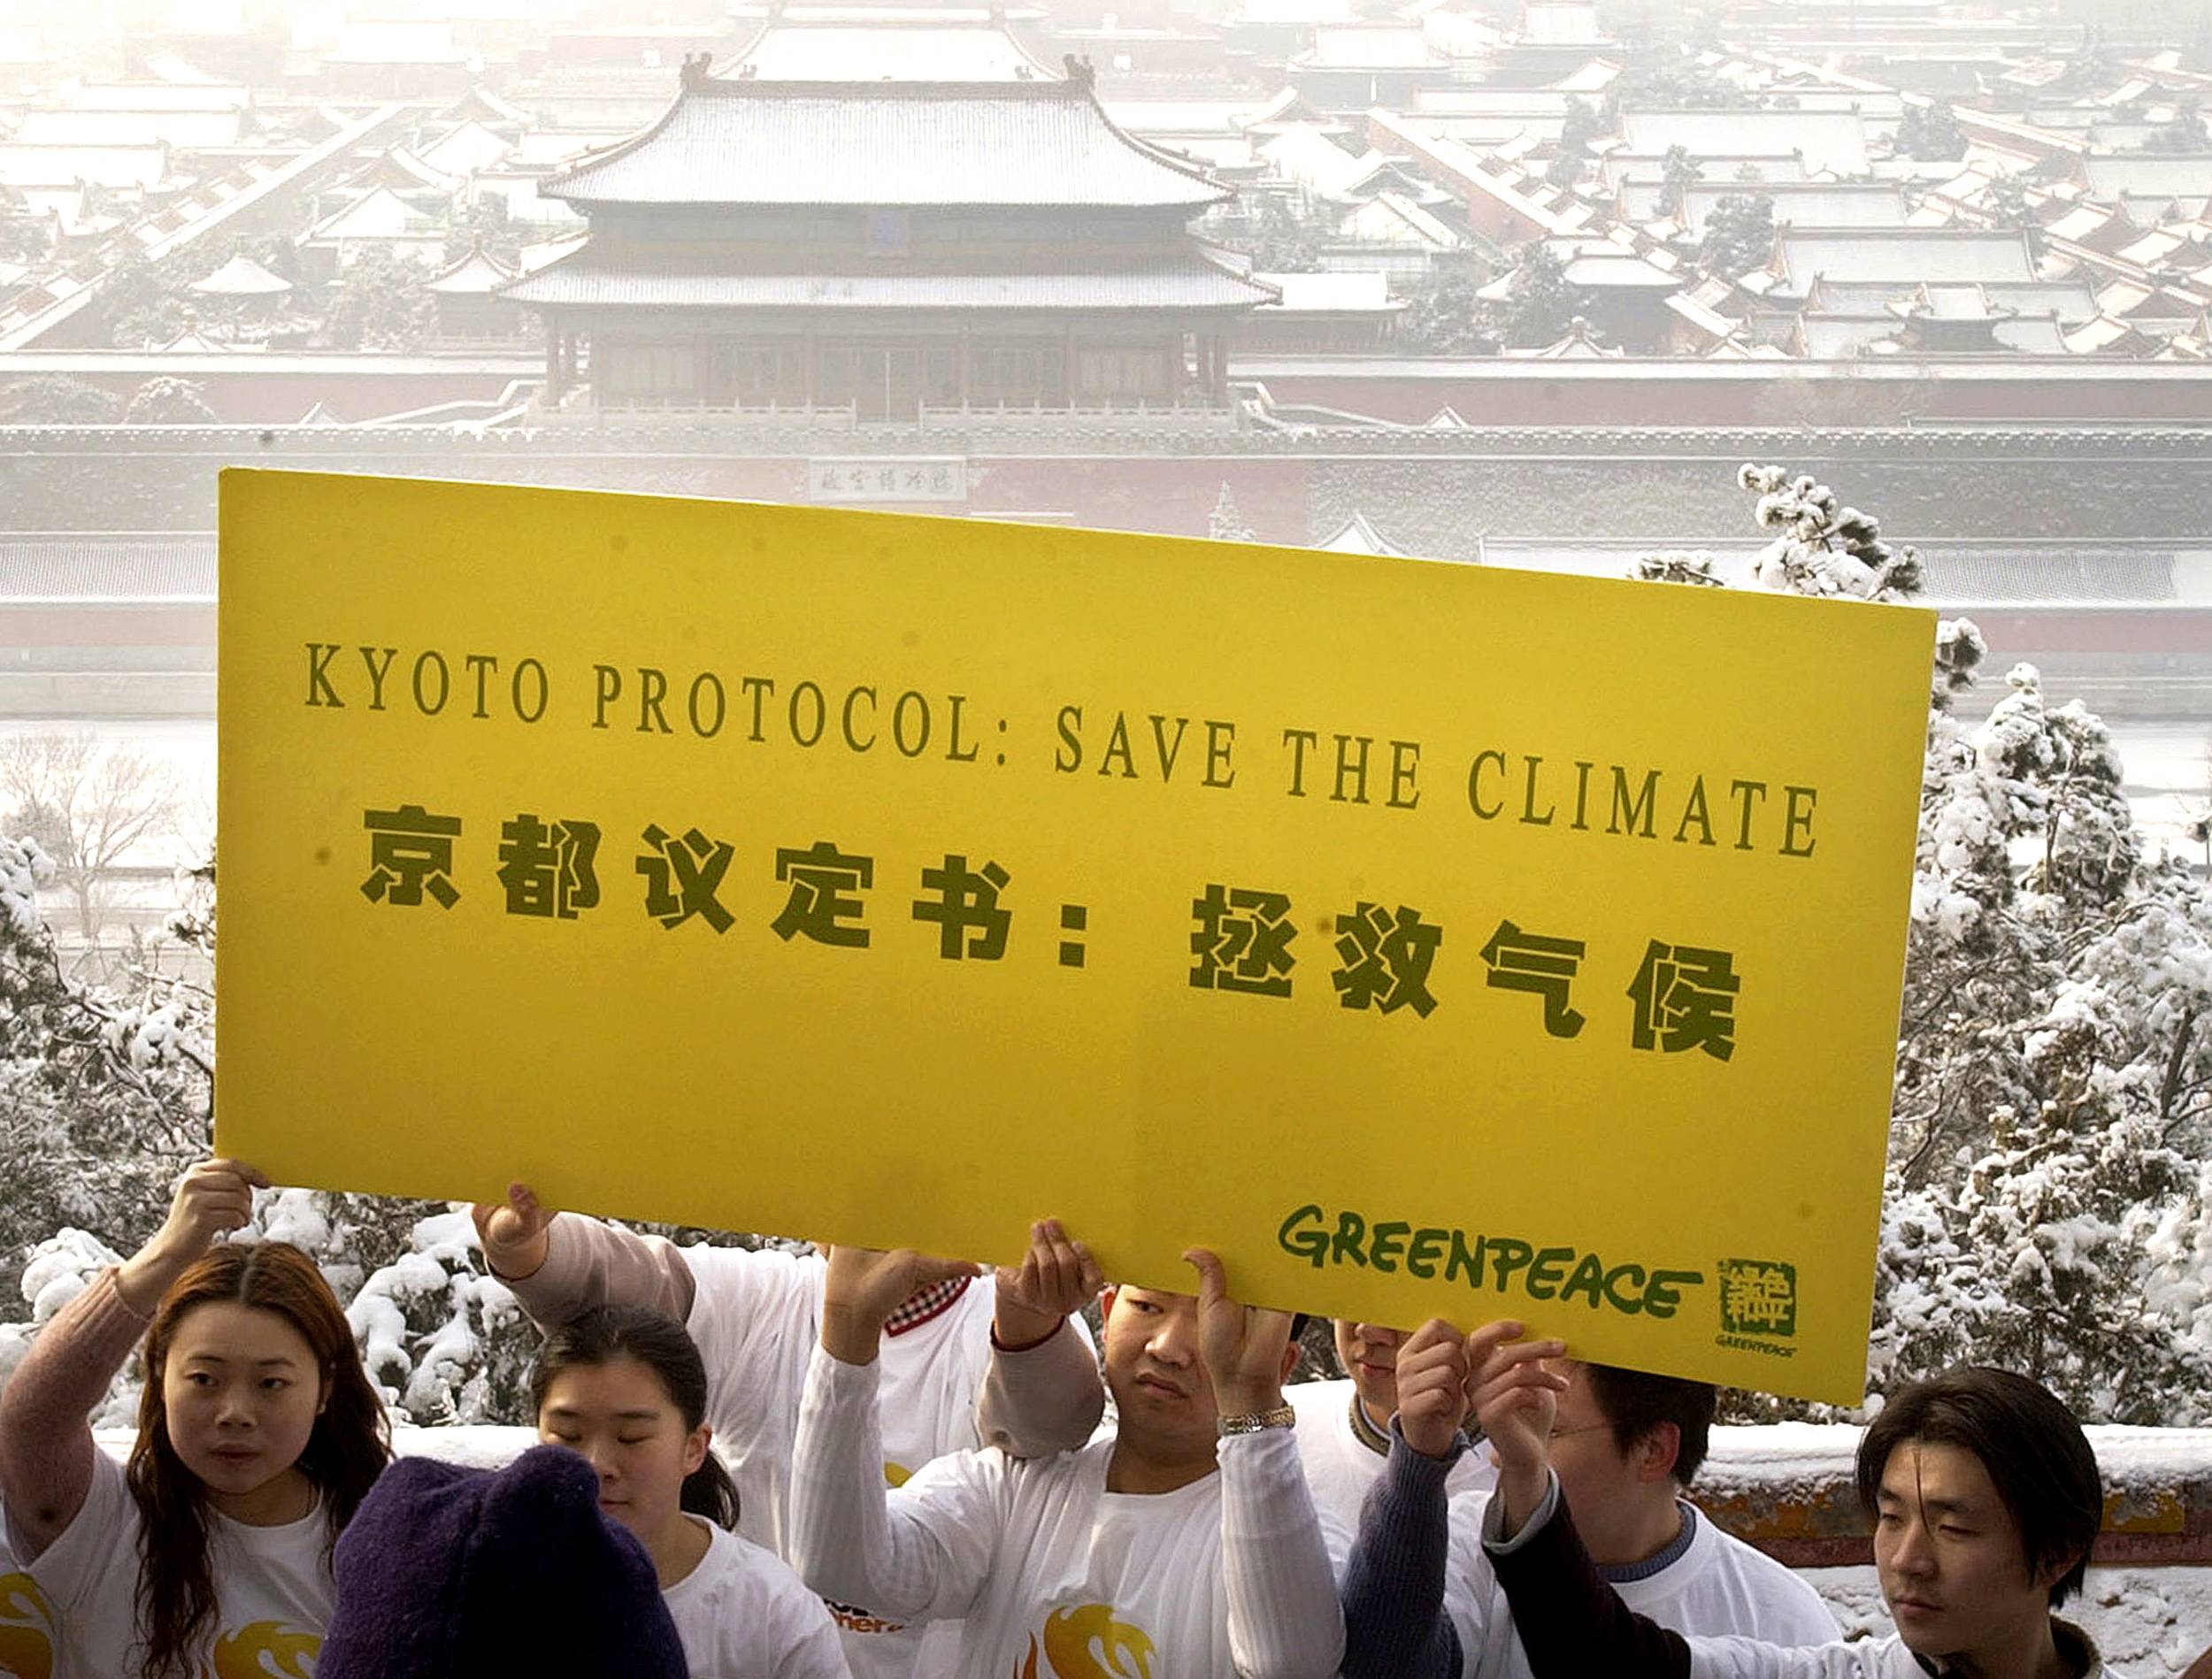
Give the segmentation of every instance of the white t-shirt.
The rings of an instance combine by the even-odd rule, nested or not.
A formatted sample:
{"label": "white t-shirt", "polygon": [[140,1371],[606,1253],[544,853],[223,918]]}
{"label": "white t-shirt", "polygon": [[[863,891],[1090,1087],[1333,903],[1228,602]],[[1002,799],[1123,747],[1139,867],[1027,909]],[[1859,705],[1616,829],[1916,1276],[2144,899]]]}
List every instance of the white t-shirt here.
{"label": "white t-shirt", "polygon": [[[126,1484],[123,1467],[104,1453],[95,1453],[87,1500],[62,1535],[9,1581],[29,1583],[28,1591],[0,1581],[0,1670],[4,1670],[15,1637],[27,1652],[37,1651],[42,1615],[49,1623],[62,1671],[88,1679],[117,1679],[137,1671],[140,1514]],[[278,1527],[252,1527],[208,1511],[210,1557],[216,1598],[215,1625],[193,1654],[193,1670],[220,1679],[255,1679],[275,1673],[311,1673],[334,1599],[327,1522],[319,1503],[304,1518]]]}
{"label": "white t-shirt", "polygon": [[[1841,1637],[1838,1623],[1813,1588],[1793,1571],[1720,1530],[1686,1504],[1681,1506],[1692,1528],[1686,1549],[1663,1566],[1632,1578],[1611,1577],[1614,1589],[1630,1609],[1685,1635],[1756,1638],[1765,1645],[1795,1646],[1830,1644]],[[1512,1623],[1507,1598],[1480,1539],[1490,1494],[1479,1491],[1451,1499],[1445,1601],[1461,1643],[1465,1679],[1532,1679],[1532,1669]]]}
{"label": "white t-shirt", "polygon": [[849,1679],[837,1625],[818,1597],[809,1591],[783,1561],[764,1548],[693,1515],[710,1534],[709,1549],[690,1575],[664,1592],[664,1599],[680,1637],[692,1679]]}
{"label": "white t-shirt", "polygon": [[[740,1499],[739,1534],[787,1558],[792,1455],[809,1361],[818,1343],[827,1261],[820,1255],[700,1246],[682,1250],[696,1283],[687,1327],[701,1351],[710,1382],[706,1419],[733,1471]],[[990,1361],[989,1329],[995,1292],[980,1278],[937,1318],[881,1342],[884,1474],[896,1486],[936,1457],[979,1446],[975,1398]],[[957,1627],[915,1629],[864,1609],[832,1603],[854,1679],[953,1679]]]}
{"label": "white t-shirt", "polygon": [[961,1616],[964,1635],[956,1671],[973,1679],[1087,1679],[1141,1674],[1150,1679],[1233,1679],[1233,1675],[1334,1675],[1343,1644],[1333,1579],[1349,1549],[1347,1535],[1313,1511],[1288,1430],[1269,1430],[1222,1441],[1219,1470],[1164,1494],[1126,1494],[1106,1489],[1116,1441],[1109,1429],[1079,1452],[1018,1461],[994,1447],[940,1459],[887,1498],[864,1499],[841,1473],[843,1453],[864,1446],[875,1391],[872,1366],[851,1367],[822,1354],[808,1399],[810,1431],[795,1491],[802,1506],[794,1560],[811,1583],[875,1576],[868,1590],[890,1611],[918,1620]]}
{"label": "white t-shirt", "polygon": [[[1348,1531],[1356,1532],[1364,1499],[1386,1463],[1386,1452],[1378,1453],[1361,1438],[1352,1421],[1351,1407],[1356,1401],[1353,1382],[1347,1380],[1297,1384],[1285,1390],[1285,1398],[1297,1414],[1296,1438],[1301,1460],[1317,1508],[1330,1515]],[[1479,1447],[1460,1453],[1445,1484],[1448,1496],[1494,1487],[1497,1473],[1486,1449]]]}

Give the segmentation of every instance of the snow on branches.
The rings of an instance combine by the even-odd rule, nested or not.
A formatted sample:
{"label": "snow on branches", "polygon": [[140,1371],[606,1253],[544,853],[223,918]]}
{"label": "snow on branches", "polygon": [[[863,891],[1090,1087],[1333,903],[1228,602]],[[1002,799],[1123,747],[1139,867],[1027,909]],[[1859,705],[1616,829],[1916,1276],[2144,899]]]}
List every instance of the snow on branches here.
{"label": "snow on branches", "polygon": [[[1963,1358],[2007,1364],[2049,1384],[2087,1420],[2147,1423],[2212,1423],[2212,895],[2181,858],[2152,855],[2122,792],[2122,768],[2103,723],[2078,701],[2053,708],[2033,665],[2014,665],[2000,696],[1978,721],[1955,716],[1989,653],[1980,631],[1963,618],[1938,625],[1870,1362],[1871,1394]],[[1739,472],[1758,527],[1774,533],[1752,566],[1762,587],[1828,598],[1909,601],[1924,583],[1920,559],[1814,478],[1749,464]],[[1634,575],[1669,582],[1718,582],[1711,555],[1648,555]],[[1749,1405],[1761,1416],[1799,1413],[1799,1407]]]}

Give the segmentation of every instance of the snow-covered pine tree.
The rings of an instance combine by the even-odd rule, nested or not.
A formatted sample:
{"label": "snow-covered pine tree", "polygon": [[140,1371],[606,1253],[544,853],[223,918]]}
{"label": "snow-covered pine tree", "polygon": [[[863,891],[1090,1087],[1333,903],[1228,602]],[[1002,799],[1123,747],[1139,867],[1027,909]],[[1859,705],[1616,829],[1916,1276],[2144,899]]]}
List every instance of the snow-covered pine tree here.
{"label": "snow-covered pine tree", "polygon": [[[2032,666],[2013,667],[2004,694],[1978,723],[1955,715],[1988,651],[1971,622],[1940,624],[1934,663],[1870,1367],[1872,1393],[1966,1357],[2007,1364],[2046,1379],[2088,1419],[2172,1423],[2212,1421],[2212,1286],[2204,1283],[2212,1166],[2212,895],[2183,859],[2151,856],[2122,793],[2120,765],[2102,723],[2078,702],[2051,709]],[[1835,599],[1909,600],[1922,587],[1920,560],[1815,479],[1773,466],[1745,466],[1740,484],[1757,497],[1754,522],[1775,533],[1753,567],[1763,586]],[[1708,585],[1717,581],[1710,555],[1647,555],[1637,576]],[[1761,1418],[1821,1412],[1788,1401],[1740,1400],[1735,1414]]]}

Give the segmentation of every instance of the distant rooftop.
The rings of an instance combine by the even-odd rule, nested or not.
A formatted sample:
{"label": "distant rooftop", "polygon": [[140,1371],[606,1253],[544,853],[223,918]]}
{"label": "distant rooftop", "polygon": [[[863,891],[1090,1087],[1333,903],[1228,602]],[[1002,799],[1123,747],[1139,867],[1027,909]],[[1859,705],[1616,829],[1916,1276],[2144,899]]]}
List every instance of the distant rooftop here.
{"label": "distant rooftop", "polygon": [[1683,145],[1694,158],[1725,155],[1801,155],[1809,172],[1824,172],[1843,177],[1863,175],[1870,165],[1864,123],[1859,113],[1767,108],[1743,110],[1658,110],[1631,107],[1622,112],[1622,130],[1627,150],[1663,157],[1672,145]]}
{"label": "distant rooftop", "polygon": [[2028,281],[2038,278],[2024,233],[1973,230],[1864,228],[1845,232],[1783,232],[1777,243],[1786,288],[1801,295],[1818,278],[1834,281]]}

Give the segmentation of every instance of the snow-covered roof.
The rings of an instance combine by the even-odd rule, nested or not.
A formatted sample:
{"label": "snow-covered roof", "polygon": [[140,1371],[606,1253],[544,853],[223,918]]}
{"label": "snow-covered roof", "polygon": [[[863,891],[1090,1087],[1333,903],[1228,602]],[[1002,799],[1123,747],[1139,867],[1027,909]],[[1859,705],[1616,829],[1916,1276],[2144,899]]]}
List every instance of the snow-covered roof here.
{"label": "snow-covered roof", "polygon": [[238,146],[245,134],[240,108],[226,104],[215,108],[131,110],[114,108],[38,108],[24,112],[12,139],[16,144],[28,146],[172,147],[193,150]]}
{"label": "snow-covered roof", "polygon": [[443,119],[462,120],[473,119],[529,127],[535,120],[530,112],[505,99],[495,91],[480,83],[472,85],[466,95],[438,114]]}
{"label": "snow-covered roof", "polygon": [[1339,239],[1356,244],[1370,244],[1401,249],[1416,248],[1431,252],[1457,250],[1467,243],[1465,239],[1421,204],[1401,193],[1386,191],[1344,216],[1336,227]]}
{"label": "snow-covered roof", "polygon": [[1530,4],[1525,7],[1519,37],[1527,44],[1545,46],[1601,46],[1609,42],[1594,5],[1585,4]]}
{"label": "snow-covered roof", "polygon": [[961,14],[910,13],[888,7],[854,17],[848,9],[786,8],[772,15],[763,28],[718,73],[725,77],[803,82],[915,81],[1025,81],[1059,79],[1061,73],[1028,51],[991,12],[978,10]]}
{"label": "snow-covered roof", "polygon": [[2039,549],[2031,552],[2015,548],[1939,544],[1919,546],[1926,577],[1924,594],[1929,605],[1981,606],[2019,603],[2078,602],[2156,604],[2177,600],[2173,552],[2154,549]]}
{"label": "snow-covered roof", "polygon": [[1701,181],[1687,185],[1683,198],[1691,234],[1701,237],[1713,208],[1724,198],[1735,195],[1765,196],[1773,202],[1776,223],[1806,230],[1906,226],[1907,208],[1902,192],[1896,183],[1791,182],[1747,186],[1742,183]]}
{"label": "snow-covered roof", "polygon": [[580,160],[549,178],[544,192],[578,204],[691,205],[706,203],[1025,206],[1202,209],[1229,196],[1203,172],[1115,128],[1081,82],[1020,84],[811,84],[712,80],[686,88],[658,123],[630,142]]}
{"label": "snow-covered roof", "polygon": [[205,78],[192,81],[178,81],[162,76],[146,80],[81,82],[65,90],[61,103],[81,111],[203,111],[248,107],[253,104],[252,90],[245,84]]}
{"label": "snow-covered roof", "polygon": [[352,19],[342,25],[334,45],[321,56],[326,64],[403,65],[443,65],[464,64],[468,55],[455,44],[450,21],[426,19]]}
{"label": "snow-covered roof", "polygon": [[444,295],[489,295],[498,288],[516,277],[517,271],[503,264],[479,247],[472,249],[468,256],[431,277],[425,288],[434,294]]}
{"label": "snow-covered roof", "polygon": [[31,534],[0,537],[0,601],[115,601],[213,603],[217,594],[217,547],[213,536],[167,536]]}
{"label": "snow-covered roof", "polygon": [[1310,26],[1349,20],[1354,13],[1352,0],[1244,0],[1229,19],[1230,24],[1271,26]]}
{"label": "snow-covered roof", "polygon": [[426,218],[389,189],[380,187],[334,212],[314,226],[306,236],[308,242],[342,239],[383,239],[437,237],[436,232],[425,226]]}
{"label": "snow-covered roof", "polygon": [[1271,312],[1388,313],[1405,308],[1404,302],[1389,296],[1389,274],[1379,271],[1284,273],[1256,272],[1250,277],[1258,283],[1276,288],[1280,297],[1261,305],[1262,310]]}
{"label": "snow-covered roof", "polygon": [[1778,240],[1778,261],[1791,289],[1801,293],[1816,278],[1841,280],[2032,280],[2037,277],[2024,233],[1973,229],[1899,229],[1871,227],[1835,233],[1783,230]]}
{"label": "snow-covered roof", "polygon": [[1412,69],[1440,68],[1449,62],[1432,46],[1428,35],[1422,28],[1386,23],[1319,27],[1312,48],[1291,60],[1295,68],[1325,70]]}
{"label": "snow-covered roof", "polygon": [[1062,310],[1244,309],[1273,298],[1273,291],[1200,257],[1169,257],[1118,271],[1085,268],[1065,272],[881,273],[850,275],[729,273],[710,264],[695,268],[668,261],[654,264],[594,254],[588,246],[577,255],[517,280],[501,295],[534,305],[830,310],[935,310],[965,309]]}
{"label": "snow-covered roof", "polygon": [[1409,551],[1386,538],[1371,524],[1363,513],[1355,510],[1350,518],[1328,537],[1310,546],[1322,551],[1385,557],[1406,557]]}
{"label": "snow-covered roof", "polygon": [[234,255],[219,269],[188,287],[190,291],[205,295],[265,296],[280,295],[293,290],[293,284],[242,253]]}
{"label": "snow-covered roof", "polygon": [[419,152],[420,162],[442,175],[466,177],[497,164],[515,150],[514,142],[475,120],[463,122]]}
{"label": "snow-covered roof", "polygon": [[31,146],[0,142],[0,184],[14,187],[73,185],[82,180],[107,188],[151,188],[168,175],[170,149],[159,143],[134,147],[91,145]]}
{"label": "snow-covered roof", "polygon": [[459,177],[449,175],[431,166],[411,150],[397,145],[380,155],[364,168],[345,178],[344,187],[372,190],[378,186],[389,187],[403,192],[430,192],[448,196],[459,190],[465,182]]}
{"label": "snow-covered roof", "polygon": [[2212,196],[2212,155],[2176,155],[2093,152],[2080,159],[2080,171],[2089,196],[2110,203],[2125,197],[2185,200],[2200,206]]}
{"label": "snow-covered roof", "polygon": [[1724,156],[1801,156],[1808,169],[1847,177],[1864,174],[1870,165],[1865,121],[1858,112],[1759,108],[1742,110],[1651,110],[1631,107],[1623,111],[1621,121],[1624,146],[1632,151],[1663,157],[1671,145],[1681,144],[1694,157]]}
{"label": "snow-covered roof", "polygon": [[1255,152],[1276,172],[1322,197],[1340,200],[1373,195],[1387,184],[1420,192],[1424,185],[1405,172],[1397,162],[1371,147],[1356,157],[1314,127],[1290,127],[1257,145]]}

